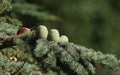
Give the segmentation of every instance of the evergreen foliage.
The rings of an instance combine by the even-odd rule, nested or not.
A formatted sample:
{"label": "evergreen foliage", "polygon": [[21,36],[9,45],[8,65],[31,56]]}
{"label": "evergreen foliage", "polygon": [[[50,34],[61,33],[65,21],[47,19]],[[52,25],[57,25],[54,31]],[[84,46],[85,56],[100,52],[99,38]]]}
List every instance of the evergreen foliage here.
{"label": "evergreen foliage", "polygon": [[[11,41],[8,41],[7,44],[2,42],[1,41],[0,49],[1,47],[0,53],[1,51],[1,60],[0,58],[1,64],[1,74],[5,75],[7,73],[11,74],[15,74],[20,75],[18,74],[25,75],[32,75],[36,74],[38,75],[42,74],[42,75],[46,74],[57,75],[79,75],[91,75],[95,74],[96,68],[97,68],[96,64],[98,64],[103,67],[109,68],[114,71],[119,71],[120,69],[120,60],[116,60],[118,59],[113,55],[109,54],[104,54],[98,51],[99,52],[94,51],[93,49],[89,49],[82,46],[76,45],[72,43],[66,42],[56,43],[52,41],[45,40],[41,38],[38,38],[37,40],[37,35],[32,36],[36,33],[34,31],[32,34],[27,37],[25,37],[26,39],[25,39],[17,37],[12,37],[15,36],[19,27],[20,25],[21,27],[21,23],[18,20],[18,24],[8,24],[5,20],[1,22],[2,25],[2,22],[4,26],[2,27],[1,28],[1,33],[4,33],[4,37],[3,38],[1,34],[1,38],[3,39],[7,36],[9,39],[11,36]],[[11,60],[10,57],[14,57],[18,60],[17,61]],[[34,44],[30,42],[33,41],[35,46],[31,46]],[[30,37],[32,38],[27,39],[29,36]],[[5,30],[5,31],[2,31],[2,29]],[[9,29],[12,31],[6,31],[9,30]],[[12,29],[13,27],[14,29],[13,31]],[[16,25],[17,25],[19,26],[17,27]],[[11,25],[10,27],[8,26]],[[10,28],[11,26],[11,29]],[[14,34],[11,34],[12,33]]]}
{"label": "evergreen foliage", "polygon": [[7,38],[5,37],[11,36],[16,34],[20,26],[22,26],[22,23],[19,21],[15,19],[11,19],[8,17],[1,17],[0,20],[0,33],[1,31],[0,35],[0,39]]}
{"label": "evergreen foliage", "polygon": [[[117,59],[115,55],[109,54],[103,54],[102,52],[93,50],[94,49],[89,49],[83,46],[77,45],[73,43],[67,42],[57,42],[45,39],[38,37],[38,28],[33,28],[31,32],[32,33],[21,33],[25,35],[19,38],[17,33],[20,28],[24,25],[18,20],[7,17],[2,17],[1,15],[0,20],[0,74],[3,75],[93,75],[95,74],[97,69],[99,70],[99,68],[104,68],[109,69],[115,72],[118,71],[120,71],[120,60]],[[15,13],[26,14],[30,16],[40,17],[40,12],[36,9],[39,9],[37,7],[33,5],[32,8],[30,4],[25,4],[25,8],[20,6],[19,4],[13,4],[16,10],[13,14],[17,16],[17,14]],[[50,16],[46,17],[41,19],[45,20],[48,20]],[[8,9],[9,7],[5,8],[4,10],[0,10],[2,12]],[[17,10],[18,7],[21,10]],[[8,0],[4,0],[2,1],[6,1]],[[44,16],[43,13],[42,16]]]}
{"label": "evergreen foliage", "polygon": [[11,5],[11,0],[1,0],[0,3],[0,14],[6,10],[8,11],[11,10],[12,6]]}

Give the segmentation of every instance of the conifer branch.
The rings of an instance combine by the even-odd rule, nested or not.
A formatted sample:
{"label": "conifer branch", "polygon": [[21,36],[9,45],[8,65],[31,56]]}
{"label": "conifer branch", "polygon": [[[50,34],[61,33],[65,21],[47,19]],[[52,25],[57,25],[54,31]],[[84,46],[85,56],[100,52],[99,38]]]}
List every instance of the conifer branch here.
{"label": "conifer branch", "polygon": [[[12,23],[7,22],[9,21],[5,21],[8,19],[2,19],[0,22],[0,30],[1,36],[0,36],[2,43],[0,46],[1,47],[0,50],[0,73],[4,75],[5,73],[20,75],[18,74],[25,75],[35,74],[38,75],[47,75],[45,74],[52,75],[62,75],[60,74],[67,75],[94,75],[96,71],[96,69],[99,69],[97,65],[101,66],[102,68],[106,68],[110,69],[114,71],[120,71],[120,60],[119,60],[114,56],[116,55],[108,54],[103,54],[102,52],[93,50],[94,49],[89,49],[83,46],[77,45],[76,44],[64,41],[60,42],[55,40],[47,40],[47,37],[43,38],[37,37],[40,36],[36,33],[39,31],[36,27],[37,30],[32,30],[28,28],[21,28],[26,30],[22,32],[20,31],[21,27],[18,20],[17,24],[16,22],[15,24],[15,20],[9,19],[14,22]],[[17,61],[11,60],[10,57],[14,57],[18,60]],[[59,40],[59,36],[58,39],[56,40]],[[53,38],[55,37],[53,36],[52,36]],[[8,46],[9,44],[9,48]]]}

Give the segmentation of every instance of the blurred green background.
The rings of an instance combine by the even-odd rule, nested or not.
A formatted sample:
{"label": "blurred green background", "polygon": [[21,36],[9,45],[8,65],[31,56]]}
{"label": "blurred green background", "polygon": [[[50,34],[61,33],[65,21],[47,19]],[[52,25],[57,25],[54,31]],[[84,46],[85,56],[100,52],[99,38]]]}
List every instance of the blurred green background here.
{"label": "blurred green background", "polygon": [[13,0],[12,2],[13,8],[11,12],[2,14],[2,15],[6,15],[6,14],[14,18],[16,18],[23,22],[24,26],[27,27],[33,28],[41,24],[42,24],[46,25],[49,29],[52,28],[56,28],[61,32],[59,33],[64,34],[68,36],[71,42],[85,46],[89,48],[93,48],[93,49],[101,51],[104,53],[109,53],[116,54],[120,59],[120,0]]}

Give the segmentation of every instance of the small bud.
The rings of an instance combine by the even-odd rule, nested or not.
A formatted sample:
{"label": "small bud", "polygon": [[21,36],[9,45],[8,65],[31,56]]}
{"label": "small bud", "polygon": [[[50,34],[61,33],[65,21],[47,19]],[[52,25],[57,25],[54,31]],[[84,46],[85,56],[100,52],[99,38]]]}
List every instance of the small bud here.
{"label": "small bud", "polygon": [[50,32],[52,41],[59,42],[60,34],[59,36],[59,31],[56,29],[51,29]]}
{"label": "small bud", "polygon": [[32,34],[31,29],[24,27],[23,27],[19,29],[17,33],[17,37],[23,37],[27,34],[31,34],[31,32]]}
{"label": "small bud", "polygon": [[48,30],[46,26],[41,25],[38,27],[38,31],[40,32],[38,32],[41,38],[46,39],[47,39],[48,35]]}
{"label": "small bud", "polygon": [[10,57],[10,60],[17,62],[19,60],[15,57]]}
{"label": "small bud", "polygon": [[68,42],[69,40],[67,36],[63,35],[62,35],[59,40],[59,42]]}

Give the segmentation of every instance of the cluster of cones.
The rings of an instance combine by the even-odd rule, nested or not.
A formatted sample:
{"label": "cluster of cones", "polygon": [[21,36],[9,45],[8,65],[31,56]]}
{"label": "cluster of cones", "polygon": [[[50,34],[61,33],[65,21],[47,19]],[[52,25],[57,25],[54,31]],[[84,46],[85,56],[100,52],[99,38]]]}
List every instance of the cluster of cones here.
{"label": "cluster of cones", "polygon": [[[69,40],[67,36],[65,35],[61,35],[60,37],[60,34],[58,30],[56,29],[51,29],[50,32],[51,41],[60,42],[68,42]],[[36,35],[41,37],[39,38],[45,39],[49,38],[48,37],[49,32],[46,26],[42,25],[41,24],[38,28],[38,32],[36,32],[40,35]],[[32,33],[31,29],[25,27],[21,27],[17,32],[17,35],[13,37],[18,37],[19,38],[23,37],[27,34],[32,34]],[[10,38],[5,38],[3,41],[3,43],[6,43],[10,41],[12,39]]]}
{"label": "cluster of cones", "polygon": [[[60,34],[58,30],[56,29],[51,29],[50,32],[51,41],[60,42],[68,42],[69,41],[67,36],[65,35],[61,35],[60,37]],[[49,32],[46,26],[42,25],[41,24],[38,28],[38,32],[36,32],[40,35],[36,35],[41,37],[39,38],[45,39],[49,38],[48,37]],[[17,37],[22,37],[26,34],[31,34],[32,33],[31,29],[24,27],[23,27],[19,29],[17,33]]]}
{"label": "cluster of cones", "polygon": [[[65,35],[61,35],[60,37],[60,34],[58,30],[56,29],[51,29],[50,32],[50,36],[52,41],[59,42],[68,42],[69,40],[67,36]],[[46,39],[48,38],[48,34],[49,34],[48,30],[46,26],[40,25],[38,28],[38,32],[41,38]]]}

